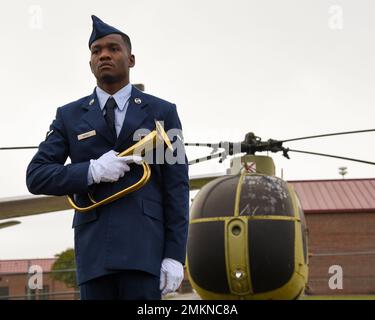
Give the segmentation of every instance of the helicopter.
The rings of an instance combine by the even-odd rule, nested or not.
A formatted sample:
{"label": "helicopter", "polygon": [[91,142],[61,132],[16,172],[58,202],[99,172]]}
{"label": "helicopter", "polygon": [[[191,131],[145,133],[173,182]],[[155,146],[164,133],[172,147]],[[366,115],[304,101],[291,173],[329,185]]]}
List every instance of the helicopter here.
{"label": "helicopter", "polygon": [[[275,166],[271,157],[255,155],[256,152],[282,152],[283,156],[290,160],[288,152],[297,152],[342,159],[375,165],[374,162],[313,152],[283,148],[283,143],[297,140],[373,131],[374,129],[311,136],[280,141],[271,139],[263,141],[252,132],[247,133],[243,142],[235,143],[230,142],[210,143],[185,143],[186,146],[207,147],[213,148],[211,155],[190,161],[189,165],[217,158],[221,162],[229,155],[243,154],[231,160],[231,168],[226,176],[198,179],[191,184],[192,189],[201,187],[192,204],[187,250],[187,270],[192,286],[202,299],[218,299],[222,300],[243,299],[280,299],[285,300],[296,299],[303,295],[308,281],[308,239],[306,221],[298,195],[292,186],[282,179],[275,176]],[[213,155],[220,148],[225,150]]]}

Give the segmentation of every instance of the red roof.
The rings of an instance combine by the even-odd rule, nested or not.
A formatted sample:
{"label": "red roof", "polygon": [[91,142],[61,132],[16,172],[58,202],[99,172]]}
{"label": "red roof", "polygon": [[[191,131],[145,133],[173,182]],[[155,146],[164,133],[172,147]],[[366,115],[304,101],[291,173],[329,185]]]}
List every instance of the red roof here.
{"label": "red roof", "polygon": [[0,274],[4,274],[4,273],[8,274],[13,273],[28,273],[30,266],[36,265],[41,267],[44,273],[45,272],[50,272],[53,264],[56,260],[56,258],[47,258],[45,259],[33,259],[11,260],[0,260]]}
{"label": "red roof", "polygon": [[302,207],[305,213],[343,212],[348,212],[352,213],[357,212],[375,213],[375,178],[369,179],[350,179],[326,180],[287,181],[293,186],[297,193],[301,202]]}

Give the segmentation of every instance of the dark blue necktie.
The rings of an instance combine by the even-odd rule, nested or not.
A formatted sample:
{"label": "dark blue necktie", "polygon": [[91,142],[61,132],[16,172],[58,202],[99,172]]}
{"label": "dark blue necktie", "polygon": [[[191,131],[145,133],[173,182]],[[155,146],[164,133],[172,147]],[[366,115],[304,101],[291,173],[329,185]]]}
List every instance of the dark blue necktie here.
{"label": "dark blue necktie", "polygon": [[106,122],[114,137],[117,138],[117,136],[115,126],[115,109],[117,106],[115,99],[114,100],[111,96],[107,101],[104,108],[106,111],[105,118]]}

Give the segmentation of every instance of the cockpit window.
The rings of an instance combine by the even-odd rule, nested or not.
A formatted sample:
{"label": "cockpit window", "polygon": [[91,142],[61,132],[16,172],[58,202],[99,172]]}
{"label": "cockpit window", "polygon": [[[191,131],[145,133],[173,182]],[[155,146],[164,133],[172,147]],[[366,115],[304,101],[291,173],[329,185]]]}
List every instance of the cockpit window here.
{"label": "cockpit window", "polygon": [[286,182],[276,177],[259,175],[245,175],[243,182],[240,196],[239,215],[242,216],[260,216],[265,215],[290,216],[294,216],[292,203]]}
{"label": "cockpit window", "polygon": [[234,212],[236,192],[239,176],[227,176],[213,180],[202,188],[195,198],[191,210],[191,219],[217,217],[234,216]]}

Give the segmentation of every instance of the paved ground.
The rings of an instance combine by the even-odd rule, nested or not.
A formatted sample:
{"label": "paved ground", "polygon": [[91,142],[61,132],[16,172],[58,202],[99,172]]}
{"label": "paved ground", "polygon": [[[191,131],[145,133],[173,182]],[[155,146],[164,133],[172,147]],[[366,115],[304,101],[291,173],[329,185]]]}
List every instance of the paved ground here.
{"label": "paved ground", "polygon": [[193,293],[178,294],[180,293],[172,293],[167,295],[162,299],[165,300],[201,300],[201,299],[196,293],[192,292]]}

